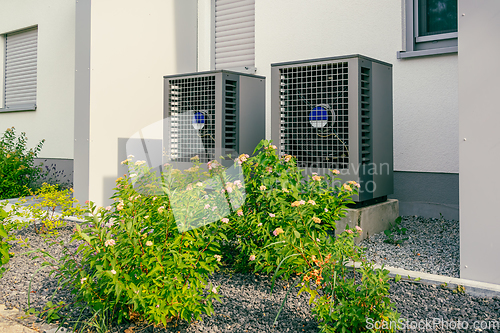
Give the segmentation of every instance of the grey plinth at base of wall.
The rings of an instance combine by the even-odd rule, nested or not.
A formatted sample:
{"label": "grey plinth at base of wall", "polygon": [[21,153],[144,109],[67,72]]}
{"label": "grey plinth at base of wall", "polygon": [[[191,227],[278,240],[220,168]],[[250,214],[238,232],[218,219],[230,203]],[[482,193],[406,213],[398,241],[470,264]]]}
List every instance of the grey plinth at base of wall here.
{"label": "grey plinth at base of wall", "polygon": [[347,224],[351,228],[358,226],[362,228],[361,236],[356,238],[356,243],[358,243],[364,239],[390,228],[390,224],[394,222],[399,215],[399,204],[397,199],[388,199],[387,201],[357,209],[348,209],[346,216],[337,222],[336,234],[344,231]]}

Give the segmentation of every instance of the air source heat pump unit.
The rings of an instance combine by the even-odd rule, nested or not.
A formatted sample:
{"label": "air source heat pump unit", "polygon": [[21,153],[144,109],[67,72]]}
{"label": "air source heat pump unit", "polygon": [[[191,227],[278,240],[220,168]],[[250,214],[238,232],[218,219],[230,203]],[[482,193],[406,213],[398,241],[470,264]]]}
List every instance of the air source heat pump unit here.
{"label": "air source heat pump unit", "polygon": [[216,71],[167,76],[164,77],[164,116],[165,120],[164,139],[165,153],[167,160],[176,164],[178,168],[189,167],[192,163],[191,157],[198,156],[203,163],[231,154],[234,159],[237,154],[247,153],[251,154],[258,143],[265,138],[265,77],[222,70]]}
{"label": "air source heat pump unit", "polygon": [[361,184],[360,194],[353,199],[357,202],[365,204],[385,200],[388,195],[393,193],[393,116],[392,93],[392,65],[359,55],[346,56],[284,63],[272,64],[272,139],[279,148],[280,154],[296,156],[298,165],[307,174],[325,174],[334,169],[339,170],[342,181],[353,180]]}

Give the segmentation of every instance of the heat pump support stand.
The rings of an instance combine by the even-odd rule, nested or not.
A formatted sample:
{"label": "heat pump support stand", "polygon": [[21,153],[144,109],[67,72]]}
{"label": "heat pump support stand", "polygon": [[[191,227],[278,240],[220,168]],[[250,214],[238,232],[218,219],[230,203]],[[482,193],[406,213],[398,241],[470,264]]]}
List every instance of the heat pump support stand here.
{"label": "heat pump support stand", "polygon": [[337,222],[337,228],[336,232],[337,234],[345,230],[347,224],[351,228],[358,226],[362,228],[362,234],[358,237],[354,238],[357,244],[368,237],[381,232],[390,228],[390,224],[394,222],[399,215],[399,202],[395,199],[388,199],[387,201],[380,203],[360,208],[348,208],[346,216]]}

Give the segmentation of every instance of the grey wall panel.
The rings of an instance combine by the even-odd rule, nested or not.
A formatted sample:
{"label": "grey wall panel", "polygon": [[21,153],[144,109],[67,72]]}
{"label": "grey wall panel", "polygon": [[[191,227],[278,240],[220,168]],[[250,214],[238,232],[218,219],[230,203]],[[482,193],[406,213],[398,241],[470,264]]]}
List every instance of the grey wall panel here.
{"label": "grey wall panel", "polygon": [[91,34],[91,0],[76,0],[75,63],[75,100],[74,135],[75,139],[74,148],[74,182],[75,196],[81,203],[89,199],[89,157],[90,149],[89,145],[90,133],[90,56]]}
{"label": "grey wall panel", "polygon": [[460,188],[460,254],[461,262],[460,269],[462,278],[500,284],[500,243],[497,238],[500,233],[499,213],[498,211],[500,180],[497,169],[500,164],[500,141],[498,137],[498,124],[500,120],[498,101],[500,64],[498,57],[500,50],[500,40],[498,36],[500,29],[500,2],[496,0],[459,0],[459,7],[459,150]]}
{"label": "grey wall panel", "polygon": [[451,173],[434,173],[394,171],[394,194],[389,197],[400,200],[400,215],[415,215],[438,218],[440,213],[448,219],[458,219],[459,215],[459,175]]}
{"label": "grey wall panel", "polygon": [[34,160],[35,165],[42,164],[44,171],[49,173],[42,180],[42,182],[48,182],[52,184],[56,183],[60,184],[73,186],[73,177],[74,161],[71,159],[44,158],[38,158]]}

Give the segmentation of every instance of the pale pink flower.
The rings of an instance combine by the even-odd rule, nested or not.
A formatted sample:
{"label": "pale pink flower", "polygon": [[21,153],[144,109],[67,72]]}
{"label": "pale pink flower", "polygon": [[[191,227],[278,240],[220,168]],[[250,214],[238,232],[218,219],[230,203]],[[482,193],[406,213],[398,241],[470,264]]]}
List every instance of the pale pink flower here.
{"label": "pale pink flower", "polygon": [[113,208],[111,206],[107,206],[105,209],[108,211],[109,211]]}
{"label": "pale pink flower", "polygon": [[269,213],[270,218],[271,217],[275,217],[275,214],[271,213]]}
{"label": "pale pink flower", "polygon": [[85,277],[83,278],[81,278],[80,282],[81,280],[81,284],[82,284],[88,279]]}
{"label": "pale pink flower", "polygon": [[361,233],[362,233],[362,228],[358,226],[355,227],[358,232]]}
{"label": "pale pink flower", "polygon": [[146,244],[146,246],[152,246],[153,244],[153,242],[151,241],[147,241]]}
{"label": "pale pink flower", "polygon": [[313,221],[316,223],[321,223],[321,219],[317,217],[313,217]]}
{"label": "pale pink flower", "polygon": [[114,246],[116,244],[115,240],[111,239],[105,241],[105,245],[106,247],[110,246]]}
{"label": "pale pink flower", "polygon": [[212,288],[212,292],[217,294],[217,290],[215,286]]}
{"label": "pale pink flower", "polygon": [[335,169],[333,170],[331,170],[333,174],[338,175],[340,174],[340,171]]}
{"label": "pale pink flower", "polygon": [[164,206],[160,206],[158,209],[158,213],[161,214],[162,214],[164,210]]}
{"label": "pale pink flower", "polygon": [[209,203],[208,205],[207,203],[204,207],[204,209],[209,209],[210,207]]}
{"label": "pale pink flower", "polygon": [[276,228],[273,232],[274,236],[278,236],[279,234],[284,233],[283,229],[281,228]]}
{"label": "pale pink flower", "polygon": [[227,190],[228,193],[232,193],[233,190],[232,187],[228,187]]}
{"label": "pale pink flower", "polygon": [[352,191],[352,189],[349,185],[345,184],[343,184],[343,188],[347,191]]}
{"label": "pale pink flower", "polygon": [[324,208],[324,211],[326,212],[330,211],[326,208]]}
{"label": "pale pink flower", "polygon": [[242,209],[240,209],[237,211],[237,215],[239,216],[243,216],[244,215]]}
{"label": "pale pink flower", "polygon": [[251,255],[249,258],[250,261],[254,261],[256,259],[255,255]]}
{"label": "pale pink flower", "polygon": [[275,150],[277,149],[277,146],[273,145],[270,146],[270,147]]}
{"label": "pale pink flower", "polygon": [[258,223],[257,227],[258,225],[258,227],[262,226],[262,223]]}
{"label": "pale pink flower", "polygon": [[217,206],[213,206],[215,207],[212,207],[212,211],[215,211],[217,208]]}
{"label": "pale pink flower", "polygon": [[291,160],[292,156],[291,155],[287,155],[284,157],[284,161],[287,162],[289,162]]}
{"label": "pale pink flower", "polygon": [[222,218],[221,220],[222,222],[227,224],[229,221],[229,219],[227,218]]}
{"label": "pale pink flower", "polygon": [[111,274],[115,275],[116,273],[117,272],[113,269],[109,272],[111,272]]}
{"label": "pale pink flower", "polygon": [[235,184],[238,188],[242,188],[243,186],[241,180],[237,180],[235,181],[234,182],[234,186]]}
{"label": "pale pink flower", "polygon": [[353,231],[349,229],[345,231],[347,231],[347,233],[352,234],[353,234]]}
{"label": "pale pink flower", "polygon": [[316,205],[315,201],[313,200],[308,200],[308,203],[312,205]]}
{"label": "pale pink flower", "polygon": [[269,167],[269,166],[264,169],[268,172],[272,172],[272,167]]}
{"label": "pale pink flower", "polygon": [[299,203],[299,205],[304,205],[305,203],[305,201],[304,200],[300,200]]}
{"label": "pale pink flower", "polygon": [[222,257],[220,256],[222,255],[214,255],[215,259],[219,262],[220,262]]}
{"label": "pale pink flower", "polygon": [[203,183],[202,182],[198,182],[195,184],[199,187],[202,187],[203,185]]}
{"label": "pale pink flower", "polygon": [[258,188],[262,191],[266,190],[266,186],[262,185]]}
{"label": "pale pink flower", "polygon": [[146,163],[147,162],[143,160],[139,160],[134,163],[136,164],[134,165],[139,166]]}
{"label": "pale pink flower", "polygon": [[186,190],[190,191],[191,189],[192,191],[192,187],[193,188],[191,184],[187,184],[189,185],[186,187]]}
{"label": "pale pink flower", "polygon": [[132,175],[131,173],[129,177],[132,178],[136,177],[138,175],[136,173],[132,173]]}
{"label": "pale pink flower", "polygon": [[320,181],[321,180],[321,176],[314,175],[312,178],[314,181]]}

